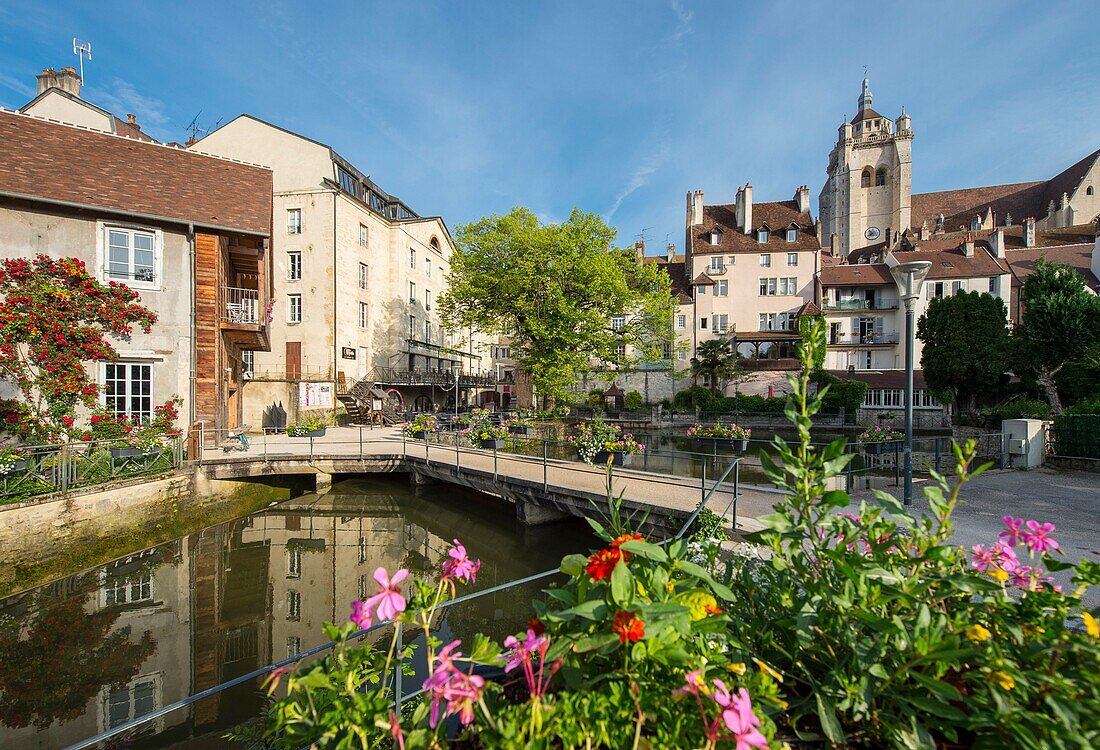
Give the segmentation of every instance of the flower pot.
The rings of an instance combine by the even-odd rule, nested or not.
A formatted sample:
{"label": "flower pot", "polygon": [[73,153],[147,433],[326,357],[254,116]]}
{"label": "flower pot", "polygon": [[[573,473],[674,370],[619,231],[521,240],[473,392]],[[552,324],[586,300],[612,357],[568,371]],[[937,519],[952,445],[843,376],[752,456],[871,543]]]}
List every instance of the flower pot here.
{"label": "flower pot", "polygon": [[479,446],[483,449],[500,449],[504,446],[505,440],[503,439],[482,439]]}
{"label": "flower pot", "polygon": [[312,438],[323,437],[326,435],[327,428],[325,427],[318,428],[306,431],[304,436]]}
{"label": "flower pot", "polygon": [[20,471],[25,470],[27,466],[26,460],[14,460],[9,468],[6,473],[14,473]]}
{"label": "flower pot", "polygon": [[599,451],[594,457],[593,462],[596,465],[606,466],[610,458],[614,466],[624,466],[627,462],[627,454],[620,452]]}
{"label": "flower pot", "polygon": [[110,452],[113,460],[138,457],[142,455],[144,451],[140,448],[132,447],[111,447]]}
{"label": "flower pot", "polygon": [[522,436],[530,436],[533,432],[533,428],[524,426],[514,426],[509,428],[509,430],[512,434]]}
{"label": "flower pot", "polygon": [[730,442],[732,449],[736,452],[744,452],[748,450],[749,442],[748,438],[744,439],[732,438]]}
{"label": "flower pot", "polygon": [[427,434],[426,431],[412,431],[411,435],[413,439],[425,439]]}
{"label": "flower pot", "polygon": [[879,442],[867,443],[863,444],[864,450],[868,455],[878,455],[893,452],[893,446],[900,441],[881,441]]}

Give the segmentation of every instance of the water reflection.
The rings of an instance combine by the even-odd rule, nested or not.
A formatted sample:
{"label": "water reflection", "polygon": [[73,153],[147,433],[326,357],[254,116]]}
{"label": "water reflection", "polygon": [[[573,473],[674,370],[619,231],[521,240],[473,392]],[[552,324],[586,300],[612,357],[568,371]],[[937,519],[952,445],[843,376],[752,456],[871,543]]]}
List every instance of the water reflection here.
{"label": "water reflection", "polygon": [[[341,481],[329,494],[302,497],[248,517],[214,526],[121,560],[0,601],[0,747],[59,748],[323,642],[322,622],[346,620],[352,600],[373,592],[373,569],[407,567],[416,574],[436,575],[454,537],[460,538],[483,562],[476,588],[485,588],[557,565],[562,555],[591,545],[586,524],[569,522],[527,530],[517,525],[506,502],[440,484],[412,492],[403,477]],[[264,695],[252,681],[153,722],[147,731],[122,743],[127,747],[208,746],[227,728],[260,713]],[[480,630],[500,637],[522,624],[536,586],[459,605],[448,613],[443,634],[461,636]]]}

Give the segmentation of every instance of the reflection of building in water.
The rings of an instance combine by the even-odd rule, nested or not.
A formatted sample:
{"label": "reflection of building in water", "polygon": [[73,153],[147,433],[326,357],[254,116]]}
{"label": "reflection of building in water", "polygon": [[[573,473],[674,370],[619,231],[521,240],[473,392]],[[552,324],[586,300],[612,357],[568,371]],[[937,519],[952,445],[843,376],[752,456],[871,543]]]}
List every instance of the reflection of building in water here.
{"label": "reflection of building in water", "polygon": [[[5,695],[3,704],[9,710],[13,699],[24,698],[35,715],[26,719],[32,725],[16,729],[6,725],[14,715],[5,709],[0,734],[0,747],[55,748],[67,745],[150,712],[166,703],[188,696],[189,681],[178,676],[190,674],[190,566],[186,539],[172,543],[1,601],[0,608],[18,634],[18,643],[6,659],[17,662],[33,688],[21,696]],[[181,714],[159,719],[148,732],[170,729],[187,719]],[[64,642],[49,635],[59,626],[66,628]],[[121,678],[124,684],[112,689],[108,683]],[[49,725],[39,731],[33,722]],[[80,712],[80,699],[87,698]],[[77,654],[64,653],[71,647]]]}

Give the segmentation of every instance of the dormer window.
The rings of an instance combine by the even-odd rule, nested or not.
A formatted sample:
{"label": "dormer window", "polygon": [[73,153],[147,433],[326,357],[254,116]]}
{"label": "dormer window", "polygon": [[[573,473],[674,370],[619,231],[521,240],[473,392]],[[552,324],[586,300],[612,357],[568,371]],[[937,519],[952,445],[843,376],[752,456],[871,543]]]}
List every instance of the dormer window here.
{"label": "dormer window", "polygon": [[758,243],[767,243],[769,240],[769,230],[765,228],[757,230],[756,237]]}
{"label": "dormer window", "polygon": [[712,229],[709,235],[709,243],[712,245],[717,245],[721,243],[722,232],[717,228]]}
{"label": "dormer window", "polygon": [[941,230],[944,228],[945,220],[945,216],[941,213],[936,216],[936,229]]}
{"label": "dormer window", "polygon": [[981,220],[980,216],[975,216],[970,223],[970,228],[972,231],[976,231],[980,230],[981,226]]}
{"label": "dormer window", "polygon": [[791,227],[786,230],[786,236],[785,238],[787,242],[793,242],[797,241],[797,236],[798,232],[797,228]]}

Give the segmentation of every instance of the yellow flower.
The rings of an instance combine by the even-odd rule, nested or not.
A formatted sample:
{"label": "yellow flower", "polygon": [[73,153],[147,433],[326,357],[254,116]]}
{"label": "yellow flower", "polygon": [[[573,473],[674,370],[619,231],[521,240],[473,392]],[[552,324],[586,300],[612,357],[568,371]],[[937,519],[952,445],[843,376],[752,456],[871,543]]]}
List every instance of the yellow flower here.
{"label": "yellow flower", "polygon": [[742,662],[735,663],[731,663],[726,666],[726,669],[732,673],[740,676],[745,674],[746,670],[746,665]]}
{"label": "yellow flower", "polygon": [[1100,624],[1092,614],[1088,612],[1084,612],[1082,616],[1088,635],[1094,638],[1100,638]]}
{"label": "yellow flower", "polygon": [[977,624],[966,627],[965,631],[966,638],[976,642],[981,642],[987,640],[991,637],[990,631],[981,625]]}
{"label": "yellow flower", "polygon": [[690,612],[690,616],[693,621],[701,620],[706,617],[708,613],[708,609],[717,608],[717,602],[715,597],[704,591],[698,590],[692,590],[681,595],[679,598],[680,603],[688,607]]}
{"label": "yellow flower", "polygon": [[755,658],[753,658],[754,663],[758,666],[761,671],[769,675],[776,680],[783,683],[783,676],[777,671],[762,661]]}
{"label": "yellow flower", "polygon": [[664,586],[666,593],[671,593],[674,591],[675,585],[673,581],[667,581]]}
{"label": "yellow flower", "polygon": [[1039,626],[1037,626],[1031,623],[1025,623],[1022,627],[1023,633],[1029,637],[1044,633],[1045,629]]}
{"label": "yellow flower", "polygon": [[992,673],[991,677],[1003,690],[1012,690],[1015,686],[1015,681],[1013,677],[1003,672],[1000,671]]}
{"label": "yellow flower", "polygon": [[1009,577],[1007,572],[1000,568],[996,567],[991,567],[988,571],[989,575],[994,579],[1000,582],[1006,581]]}

